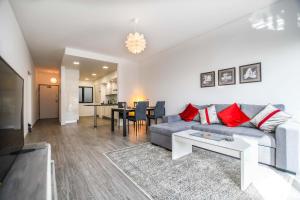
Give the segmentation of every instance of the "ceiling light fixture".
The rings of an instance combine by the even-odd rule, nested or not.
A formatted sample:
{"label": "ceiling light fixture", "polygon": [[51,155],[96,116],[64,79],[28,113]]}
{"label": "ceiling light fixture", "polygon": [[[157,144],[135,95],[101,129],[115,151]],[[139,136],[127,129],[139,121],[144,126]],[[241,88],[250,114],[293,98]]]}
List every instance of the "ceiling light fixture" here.
{"label": "ceiling light fixture", "polygon": [[90,74],[93,76],[94,76],[98,75],[95,73]]}
{"label": "ceiling light fixture", "polygon": [[90,80],[88,79],[90,78],[85,78],[86,81]]}
{"label": "ceiling light fixture", "polygon": [[81,63],[77,61],[74,61],[73,64],[75,65],[79,65]]}
{"label": "ceiling light fixture", "polygon": [[135,18],[132,20],[134,24],[134,33],[130,33],[128,34],[126,42],[125,41],[126,46],[130,52],[134,54],[138,54],[142,52],[146,47],[146,41],[143,34],[138,33],[136,30],[136,25],[138,24],[139,20],[140,19]]}
{"label": "ceiling light fixture", "polygon": [[52,84],[56,84],[57,83],[57,79],[54,77],[53,76],[50,80],[50,81]]}
{"label": "ceiling light fixture", "polygon": [[110,67],[106,66],[101,67],[104,69],[108,69]]}

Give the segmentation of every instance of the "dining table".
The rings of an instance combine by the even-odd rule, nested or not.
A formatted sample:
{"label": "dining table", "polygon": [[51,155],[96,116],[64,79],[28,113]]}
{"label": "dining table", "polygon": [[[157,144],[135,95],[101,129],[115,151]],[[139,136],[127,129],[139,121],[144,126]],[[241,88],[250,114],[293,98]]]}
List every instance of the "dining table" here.
{"label": "dining table", "polygon": [[[115,112],[119,113],[123,113],[123,120],[122,118],[123,124],[123,135],[124,137],[127,136],[127,127],[126,122],[127,114],[130,112],[134,112],[136,108],[134,107],[127,107],[125,108],[112,108],[111,113],[111,131],[114,132],[115,125],[114,122],[115,124],[114,116]],[[147,107],[147,114],[149,114],[156,108],[151,106],[149,107]]]}

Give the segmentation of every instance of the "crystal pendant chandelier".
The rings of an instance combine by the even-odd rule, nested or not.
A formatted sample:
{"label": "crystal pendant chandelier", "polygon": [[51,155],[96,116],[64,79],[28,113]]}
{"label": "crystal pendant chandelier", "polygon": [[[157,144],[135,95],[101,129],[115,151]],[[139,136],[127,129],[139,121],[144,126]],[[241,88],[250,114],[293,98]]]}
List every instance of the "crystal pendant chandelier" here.
{"label": "crystal pendant chandelier", "polygon": [[129,33],[128,37],[127,35],[126,46],[130,52],[134,54],[138,54],[142,52],[146,47],[146,41],[143,34],[136,32],[136,24],[138,23],[138,19],[134,18],[136,19],[133,19],[133,23],[135,24],[135,29],[134,33]]}

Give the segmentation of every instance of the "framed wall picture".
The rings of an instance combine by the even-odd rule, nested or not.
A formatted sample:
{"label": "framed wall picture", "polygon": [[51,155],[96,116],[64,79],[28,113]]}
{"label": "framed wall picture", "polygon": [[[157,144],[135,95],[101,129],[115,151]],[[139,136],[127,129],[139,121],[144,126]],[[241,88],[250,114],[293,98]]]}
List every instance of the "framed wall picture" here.
{"label": "framed wall picture", "polygon": [[235,68],[228,68],[226,69],[218,70],[218,85],[221,86],[228,85],[232,85],[236,84],[236,72]]}
{"label": "framed wall picture", "polygon": [[215,72],[213,71],[211,72],[202,73],[201,72],[200,77],[201,88],[210,87],[214,87],[215,85]]}
{"label": "framed wall picture", "polygon": [[253,63],[255,64],[244,65],[239,67],[240,84],[241,83],[245,83],[260,82],[262,81],[261,70],[261,63]]}

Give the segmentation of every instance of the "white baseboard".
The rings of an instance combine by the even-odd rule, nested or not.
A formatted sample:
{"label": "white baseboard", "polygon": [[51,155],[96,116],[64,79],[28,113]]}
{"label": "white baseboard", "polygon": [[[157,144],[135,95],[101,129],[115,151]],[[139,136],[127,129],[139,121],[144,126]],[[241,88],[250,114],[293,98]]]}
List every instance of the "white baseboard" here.
{"label": "white baseboard", "polygon": [[77,123],[77,120],[71,120],[69,121],[61,121],[61,125],[64,125],[73,123]]}

